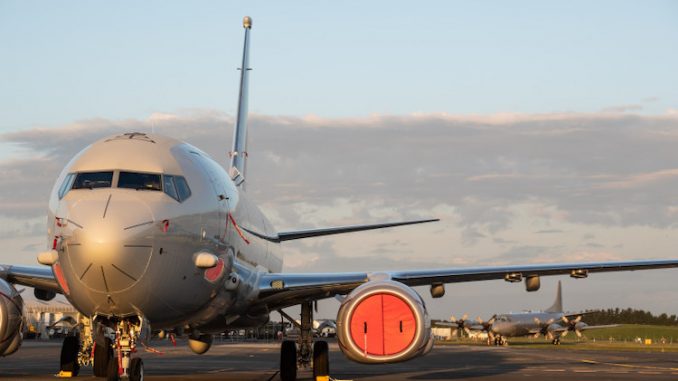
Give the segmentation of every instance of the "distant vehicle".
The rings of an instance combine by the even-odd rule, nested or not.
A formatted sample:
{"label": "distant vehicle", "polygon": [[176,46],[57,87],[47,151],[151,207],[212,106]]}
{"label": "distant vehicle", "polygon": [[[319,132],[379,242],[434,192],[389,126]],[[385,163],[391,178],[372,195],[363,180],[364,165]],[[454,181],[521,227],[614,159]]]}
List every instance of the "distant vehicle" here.
{"label": "distant vehicle", "polygon": [[474,321],[466,320],[467,315],[457,320],[453,315],[448,326],[456,326],[457,333],[477,331],[487,332],[488,345],[506,345],[508,338],[529,336],[538,337],[542,335],[548,339],[555,345],[560,344],[560,339],[573,331],[578,337],[582,337],[582,332],[586,330],[615,327],[619,325],[608,325],[590,326],[582,321],[582,316],[587,312],[564,313],[562,303],[562,286],[559,280],[556,298],[552,306],[542,311],[533,311],[495,315],[486,322],[479,318]]}

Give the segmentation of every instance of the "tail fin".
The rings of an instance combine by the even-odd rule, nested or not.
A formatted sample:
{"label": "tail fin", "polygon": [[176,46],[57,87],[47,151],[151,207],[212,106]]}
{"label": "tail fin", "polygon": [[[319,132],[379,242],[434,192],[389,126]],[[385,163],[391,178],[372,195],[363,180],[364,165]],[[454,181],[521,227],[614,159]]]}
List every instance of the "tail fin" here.
{"label": "tail fin", "polygon": [[562,290],[561,283],[559,280],[558,285],[557,294],[556,299],[552,306],[545,310],[545,312],[552,313],[558,313],[563,312],[562,299]]}
{"label": "tail fin", "polygon": [[249,16],[245,16],[243,20],[243,26],[245,30],[242,64],[239,69],[241,72],[238,105],[236,124],[234,130],[232,151],[229,154],[231,159],[230,162],[229,174],[236,185],[244,187],[246,171],[247,149],[247,124],[248,102],[248,82],[250,68],[249,65],[249,36],[252,25],[252,20]]}

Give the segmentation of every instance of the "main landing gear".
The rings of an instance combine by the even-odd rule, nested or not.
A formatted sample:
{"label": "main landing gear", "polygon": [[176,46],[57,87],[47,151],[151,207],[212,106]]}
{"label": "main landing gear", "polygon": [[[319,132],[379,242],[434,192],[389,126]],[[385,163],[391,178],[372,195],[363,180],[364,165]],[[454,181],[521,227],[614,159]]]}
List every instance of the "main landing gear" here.
{"label": "main landing gear", "polygon": [[[105,378],[109,381],[118,381],[122,379],[129,381],[143,381],[144,377],[143,360],[137,357],[132,358],[132,354],[136,352],[139,339],[141,335],[141,320],[135,318],[129,320],[98,322],[92,322],[88,319],[82,319],[86,323],[79,335],[66,337],[62,346],[59,375],[63,377],[74,377],[78,375],[81,366],[93,365],[93,373],[95,377]],[[94,326],[98,327],[95,331]]]}
{"label": "main landing gear", "polygon": [[282,315],[299,329],[299,335],[296,341],[286,340],[282,342],[280,361],[280,377],[282,381],[295,381],[297,378],[297,370],[301,368],[307,369],[312,366],[314,381],[329,381],[329,351],[327,341],[319,341],[313,342],[313,319],[312,302],[306,302],[301,305],[301,322],[298,323],[284,312],[279,311]]}

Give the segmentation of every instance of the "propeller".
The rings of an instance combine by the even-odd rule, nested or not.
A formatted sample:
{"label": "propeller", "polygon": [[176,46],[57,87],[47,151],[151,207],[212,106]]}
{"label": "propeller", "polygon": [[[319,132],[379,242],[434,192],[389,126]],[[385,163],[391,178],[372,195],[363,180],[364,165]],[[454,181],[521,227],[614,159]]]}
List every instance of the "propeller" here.
{"label": "propeller", "polygon": [[469,336],[470,332],[470,328],[469,330],[468,326],[470,322],[466,319],[468,319],[468,314],[464,314],[461,319],[457,319],[453,314],[450,318],[452,324],[456,324],[458,326],[455,330],[457,334],[457,337],[462,337],[462,332]]}
{"label": "propeller", "polygon": [[586,323],[582,322],[582,315],[578,315],[575,319],[570,319],[563,315],[561,319],[566,325],[567,330],[562,333],[563,337],[567,335],[569,331],[573,331],[579,339],[583,337],[581,330],[582,328],[586,327]]}
{"label": "propeller", "polygon": [[545,322],[541,322],[539,318],[535,316],[534,321],[537,325],[539,327],[539,331],[535,333],[533,337],[537,339],[540,335],[544,335],[548,340],[554,340],[554,336],[551,330],[549,329],[556,319],[552,318],[550,319]]}
{"label": "propeller", "polygon": [[489,341],[494,341],[495,337],[493,332],[492,331],[492,326],[496,319],[496,315],[494,315],[487,321],[483,321],[482,318],[478,316],[475,321],[479,324],[478,325],[482,326],[482,331],[487,333]]}

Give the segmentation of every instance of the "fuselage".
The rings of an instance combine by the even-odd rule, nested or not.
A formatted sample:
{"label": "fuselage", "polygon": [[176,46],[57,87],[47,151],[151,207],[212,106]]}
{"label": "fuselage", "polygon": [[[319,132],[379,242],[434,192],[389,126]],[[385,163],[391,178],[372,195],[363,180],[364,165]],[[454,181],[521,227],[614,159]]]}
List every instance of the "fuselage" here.
{"label": "fuselage", "polygon": [[518,337],[533,334],[536,332],[548,329],[548,327],[553,325],[553,328],[557,328],[564,314],[559,312],[555,313],[541,312],[524,312],[522,313],[515,313],[500,315],[497,316],[491,327],[492,333],[505,337]]}
{"label": "fuselage", "polygon": [[[120,318],[139,315],[156,327],[186,324],[193,318],[205,323],[217,315],[238,314],[238,297],[243,297],[242,291],[224,290],[225,280],[236,273],[250,288],[257,273],[282,271],[282,260],[277,245],[246,234],[240,227],[268,235],[276,235],[273,226],[260,211],[233,182],[224,169],[206,154],[193,146],[167,137],[134,133],[104,138],[87,147],[73,158],[58,177],[50,196],[48,219],[48,248],[57,250],[59,260],[53,267],[57,280],[69,301],[84,315]],[[219,258],[217,266],[207,269],[196,267],[194,256],[199,253],[211,253]]]}

